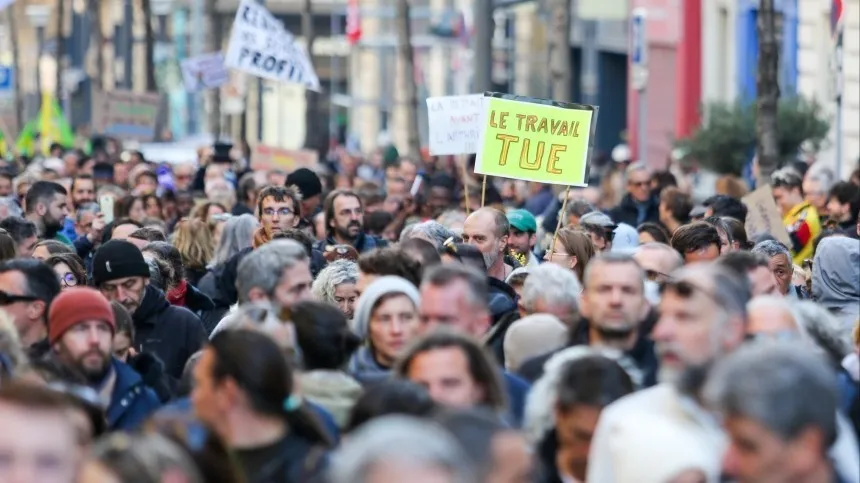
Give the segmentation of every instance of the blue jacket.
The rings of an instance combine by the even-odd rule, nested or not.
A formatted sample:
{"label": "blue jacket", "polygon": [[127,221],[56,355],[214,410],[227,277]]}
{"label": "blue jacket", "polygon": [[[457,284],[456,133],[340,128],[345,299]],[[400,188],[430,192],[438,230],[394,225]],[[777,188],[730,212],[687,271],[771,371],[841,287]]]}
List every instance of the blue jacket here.
{"label": "blue jacket", "polygon": [[513,419],[511,422],[513,426],[518,428],[522,425],[524,418],[524,414],[527,396],[531,386],[523,379],[506,371],[503,374],[503,382],[507,395],[510,415]]}
{"label": "blue jacket", "polygon": [[115,374],[114,388],[111,394],[111,401],[106,413],[106,417],[109,429],[114,430],[132,430],[137,428],[153,413],[161,406],[160,402],[154,391],[145,385],[141,376],[126,364],[112,357],[112,367]]}

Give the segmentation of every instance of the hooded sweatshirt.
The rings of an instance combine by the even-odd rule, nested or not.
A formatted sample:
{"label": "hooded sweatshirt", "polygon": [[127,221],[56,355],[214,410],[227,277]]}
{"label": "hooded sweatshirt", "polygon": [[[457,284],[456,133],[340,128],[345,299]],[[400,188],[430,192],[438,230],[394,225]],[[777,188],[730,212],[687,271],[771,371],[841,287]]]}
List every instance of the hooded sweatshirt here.
{"label": "hooded sweatshirt", "polygon": [[349,362],[347,372],[363,384],[377,382],[388,377],[391,369],[381,366],[374,357],[369,336],[369,326],[372,313],[380,299],[391,294],[402,294],[407,296],[413,303],[417,309],[420,305],[420,295],[416,287],[404,278],[393,276],[383,276],[371,283],[361,295],[352,322],[352,328],[355,333],[365,340],[365,345],[355,352]]}
{"label": "hooded sweatshirt", "polygon": [[860,315],[860,267],[860,241],[851,238],[834,236],[823,239],[818,246],[813,262],[812,285],[813,296],[816,302],[827,309],[837,317],[846,333],[850,332]]}

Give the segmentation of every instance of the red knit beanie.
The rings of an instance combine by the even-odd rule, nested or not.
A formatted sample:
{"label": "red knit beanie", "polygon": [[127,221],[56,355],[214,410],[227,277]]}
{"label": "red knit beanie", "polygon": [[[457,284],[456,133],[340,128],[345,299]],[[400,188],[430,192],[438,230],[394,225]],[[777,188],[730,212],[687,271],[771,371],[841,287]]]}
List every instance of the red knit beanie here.
{"label": "red knit beanie", "polygon": [[114,313],[108,300],[98,291],[87,287],[76,287],[63,290],[59,296],[54,299],[50,307],[48,324],[49,342],[52,346],[70,328],[79,323],[93,320],[106,322],[114,333],[116,329]]}

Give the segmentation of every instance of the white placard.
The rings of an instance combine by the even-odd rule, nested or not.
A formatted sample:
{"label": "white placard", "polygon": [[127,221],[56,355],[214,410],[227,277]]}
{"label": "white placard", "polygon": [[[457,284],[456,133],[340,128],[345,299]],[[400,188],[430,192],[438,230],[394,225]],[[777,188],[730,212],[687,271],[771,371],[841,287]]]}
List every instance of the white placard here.
{"label": "white placard", "polygon": [[319,80],[304,48],[296,43],[293,35],[264,7],[252,1],[242,0],[235,16],[230,40],[225,59],[226,66],[260,77],[277,81],[299,83],[313,90],[319,90],[320,86]]}
{"label": "white placard", "polygon": [[217,88],[226,83],[229,79],[229,72],[224,64],[224,55],[220,52],[216,52],[193,57],[182,60],[181,65],[182,75],[185,88],[188,92],[195,92],[207,89]]}
{"label": "white placard", "polygon": [[483,104],[483,94],[472,95],[433,97],[427,99],[428,114],[430,137],[429,147],[431,155],[473,154],[477,152],[481,133],[481,119]]}

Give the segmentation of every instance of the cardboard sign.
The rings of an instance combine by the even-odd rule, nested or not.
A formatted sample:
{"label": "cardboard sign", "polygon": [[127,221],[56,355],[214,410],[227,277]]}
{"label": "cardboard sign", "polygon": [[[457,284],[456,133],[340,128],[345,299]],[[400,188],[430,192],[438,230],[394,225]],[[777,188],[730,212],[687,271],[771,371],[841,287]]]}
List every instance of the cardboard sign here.
{"label": "cardboard sign", "polygon": [[433,97],[427,99],[429,127],[429,149],[431,155],[473,154],[477,152],[481,129],[481,118],[483,106],[483,94],[472,95]]}
{"label": "cardboard sign", "polygon": [[481,122],[480,149],[477,156],[475,172],[479,174],[559,185],[587,186],[589,160],[593,144],[597,112],[597,106],[572,104],[487,92],[484,99],[484,106]]}
{"label": "cardboard sign", "polygon": [[749,240],[758,234],[768,233],[788,247],[792,246],[790,239],[783,223],[783,218],[773,198],[772,190],[770,185],[765,185],[748,194],[742,198],[742,202],[747,206],[748,210],[745,226]]}
{"label": "cardboard sign", "polygon": [[317,92],[320,88],[320,83],[308,56],[303,47],[295,43],[295,39],[271,13],[262,6],[250,0],[242,0],[235,16],[225,62],[226,66],[249,73],[256,76],[277,81],[299,83]]}
{"label": "cardboard sign", "polygon": [[301,167],[305,167],[310,168],[317,164],[318,158],[318,152],[311,150],[290,150],[259,144],[252,150],[251,161],[251,170],[263,170],[280,169],[289,172]]}
{"label": "cardboard sign", "polygon": [[124,140],[134,140],[142,142],[152,141],[155,134],[155,126],[160,104],[160,96],[154,93],[140,94],[124,90],[113,90],[115,91],[93,93],[93,110],[92,123],[94,132]]}
{"label": "cardboard sign", "polygon": [[220,52],[205,54],[195,57],[184,59],[181,63],[182,75],[185,88],[187,92],[195,92],[208,89],[218,88],[227,82],[229,78],[229,72],[224,63],[224,55]]}

